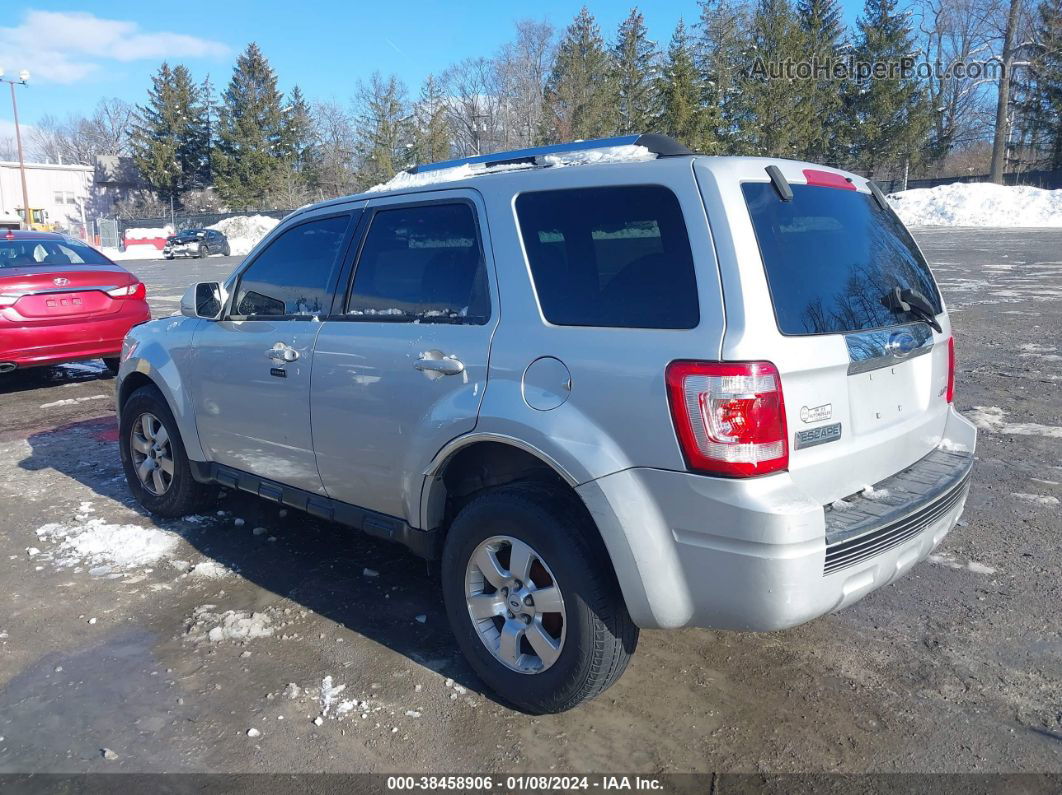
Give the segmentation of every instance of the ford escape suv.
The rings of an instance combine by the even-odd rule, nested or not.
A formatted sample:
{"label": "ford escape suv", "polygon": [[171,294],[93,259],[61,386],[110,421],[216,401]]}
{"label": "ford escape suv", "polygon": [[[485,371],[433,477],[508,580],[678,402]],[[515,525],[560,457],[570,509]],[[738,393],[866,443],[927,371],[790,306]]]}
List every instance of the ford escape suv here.
{"label": "ford escape suv", "polygon": [[117,390],[121,454],[130,488],[146,509],[167,517],[196,511],[220,483],[401,543],[440,566],[440,590],[457,643],[474,670],[501,698],[529,712],[563,711],[601,692],[621,675],[642,628],[782,629],[844,607],[905,573],[940,543],[963,511],[976,432],[952,407],[955,361],[950,322],[926,260],[877,187],[856,175],[783,159],[696,156],[662,136],[633,136],[500,154],[417,167],[376,192],[314,204],[287,217],[224,282],[192,285],[177,316],[137,326],[126,339]]}

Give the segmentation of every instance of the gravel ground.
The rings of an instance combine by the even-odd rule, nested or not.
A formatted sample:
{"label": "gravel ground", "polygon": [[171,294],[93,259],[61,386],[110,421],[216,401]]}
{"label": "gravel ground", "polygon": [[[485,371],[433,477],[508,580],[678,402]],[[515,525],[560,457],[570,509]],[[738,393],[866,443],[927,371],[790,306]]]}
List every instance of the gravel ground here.
{"label": "gravel ground", "polygon": [[[645,632],[627,675],[599,700],[560,716],[528,718],[493,701],[455,652],[433,573],[403,550],[240,494],[220,496],[215,514],[158,523],[131,504],[116,453],[112,382],[94,362],[7,375],[0,383],[4,422],[0,434],[0,772],[159,771],[675,772],[696,771],[1062,771],[1061,508],[1062,491],[1062,230],[975,230],[918,231],[953,314],[959,359],[957,406],[982,426],[973,486],[964,519],[929,562],[847,610],[781,633]],[[145,280],[156,316],[174,312],[185,284],[226,274],[235,260],[124,263]],[[117,538],[121,555],[102,554]]]}

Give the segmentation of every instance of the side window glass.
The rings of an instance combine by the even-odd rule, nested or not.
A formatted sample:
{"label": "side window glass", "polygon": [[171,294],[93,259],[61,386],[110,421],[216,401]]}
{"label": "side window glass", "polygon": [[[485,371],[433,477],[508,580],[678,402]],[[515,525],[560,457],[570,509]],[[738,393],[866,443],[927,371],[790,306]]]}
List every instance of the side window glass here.
{"label": "side window glass", "polygon": [[245,319],[253,319],[268,316],[312,316],[328,312],[330,308],[329,286],[334,267],[349,221],[349,216],[343,215],[308,222],[289,229],[274,240],[241,275],[232,311],[233,315]]}
{"label": "side window glass", "polygon": [[547,321],[557,325],[669,329],[694,328],[700,320],[693,257],[680,205],[673,192],[662,186],[642,185],[545,191],[520,195],[515,202],[520,230],[542,312]]}
{"label": "side window glass", "polygon": [[485,324],[491,316],[488,283],[473,207],[465,203],[453,203],[380,210],[374,215],[360,255],[346,312],[349,317],[397,322],[434,322]]}

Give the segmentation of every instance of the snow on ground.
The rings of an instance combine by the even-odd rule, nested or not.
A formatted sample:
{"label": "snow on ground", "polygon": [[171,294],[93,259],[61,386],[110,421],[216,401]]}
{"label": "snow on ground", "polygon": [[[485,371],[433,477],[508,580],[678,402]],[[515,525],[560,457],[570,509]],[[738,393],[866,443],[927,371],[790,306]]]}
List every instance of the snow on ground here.
{"label": "snow on ground", "polygon": [[1062,427],[1045,425],[1034,423],[1013,423],[1006,421],[1004,411],[998,407],[989,407],[975,406],[969,411],[963,413],[979,428],[988,432],[1017,435],[1030,435],[1054,438],[1062,438]]}
{"label": "snow on ground", "polygon": [[956,559],[949,553],[936,553],[928,556],[928,559],[931,563],[949,568],[960,570],[967,570],[975,573],[989,575],[994,574],[996,570],[992,567],[976,561],[971,560],[964,563]]}
{"label": "snow on ground", "polygon": [[93,572],[106,567],[108,573],[154,564],[174,551],[178,544],[178,536],[158,529],[129,524],[112,524],[98,517],[71,524],[49,523],[37,529],[36,534],[39,539],[58,545],[52,551],[51,558],[62,567],[85,565],[93,567]]}
{"label": "snow on ground", "polygon": [[186,634],[192,640],[196,642],[206,641],[215,644],[226,640],[243,641],[264,637],[269,637],[274,634],[273,619],[267,612],[251,612],[228,610],[221,613],[214,612],[217,607],[211,603],[196,608]]}
{"label": "snow on ground", "polygon": [[926,189],[913,189],[888,195],[889,201],[900,217],[909,226],[1029,227],[1062,227],[1062,190],[1047,190],[1026,186],[1003,186],[990,183],[955,183]]}
{"label": "snow on ground", "polygon": [[[489,168],[484,164],[467,164],[413,174],[405,171],[400,172],[388,181],[369,188],[367,192],[373,192],[409,189],[440,183],[457,181],[484,174],[527,169],[532,165],[520,163]],[[551,167],[620,162],[635,162],[655,159],[656,155],[643,146],[625,145],[581,150],[542,156],[542,162]]]}
{"label": "snow on ground", "polygon": [[261,215],[237,216],[225,219],[206,228],[222,232],[228,238],[232,256],[244,256],[249,253],[260,240],[279,223],[278,219]]}

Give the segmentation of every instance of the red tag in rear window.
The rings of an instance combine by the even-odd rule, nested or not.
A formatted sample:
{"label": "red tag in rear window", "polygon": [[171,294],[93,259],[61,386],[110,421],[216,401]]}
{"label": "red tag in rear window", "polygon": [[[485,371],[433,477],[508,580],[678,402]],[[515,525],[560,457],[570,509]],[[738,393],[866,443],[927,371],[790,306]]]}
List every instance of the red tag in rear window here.
{"label": "red tag in rear window", "polygon": [[803,173],[809,185],[835,188],[849,190],[856,190],[856,187],[843,176],[836,173],[813,169],[804,169]]}

